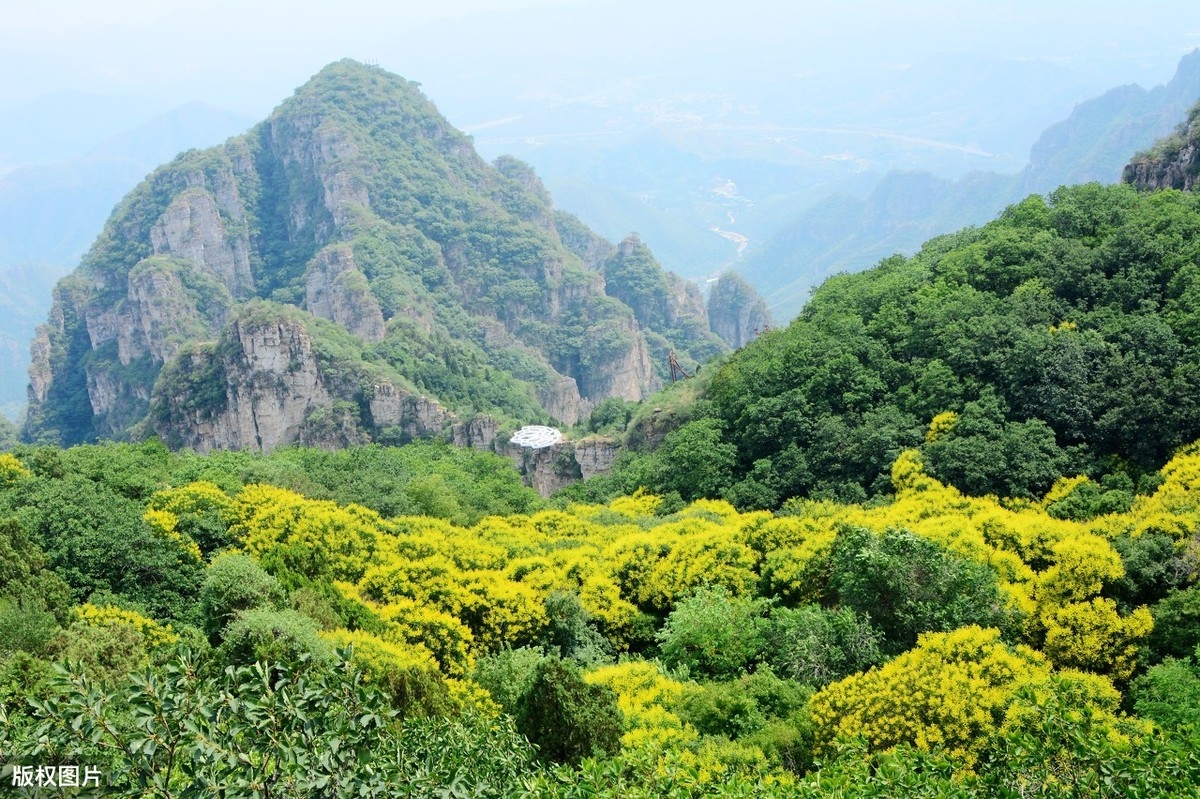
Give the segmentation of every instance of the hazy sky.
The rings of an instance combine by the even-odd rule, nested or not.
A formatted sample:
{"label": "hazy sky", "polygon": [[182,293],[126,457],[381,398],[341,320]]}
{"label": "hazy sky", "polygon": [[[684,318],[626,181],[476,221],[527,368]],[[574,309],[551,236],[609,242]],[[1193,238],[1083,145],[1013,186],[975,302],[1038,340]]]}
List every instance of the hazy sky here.
{"label": "hazy sky", "polygon": [[1200,44],[1200,2],[1179,0],[1143,3],[1101,0],[1086,5],[1050,0],[986,0],[801,2],[702,0],[437,0],[342,0],[337,3],[301,0],[0,0],[0,68],[8,78],[0,84],[0,106],[23,102],[56,90],[149,96],[168,106],[197,99],[259,117],[326,63],[346,56],[369,61],[424,83],[436,101],[439,91],[469,94],[472,79],[489,88],[506,75],[609,76],[667,70],[719,73],[723,69],[802,69],[807,61],[852,64],[876,56],[899,65],[933,51],[991,52],[1009,57],[1057,60],[1094,74],[1097,87],[1117,80],[1162,82],[1182,53]]}

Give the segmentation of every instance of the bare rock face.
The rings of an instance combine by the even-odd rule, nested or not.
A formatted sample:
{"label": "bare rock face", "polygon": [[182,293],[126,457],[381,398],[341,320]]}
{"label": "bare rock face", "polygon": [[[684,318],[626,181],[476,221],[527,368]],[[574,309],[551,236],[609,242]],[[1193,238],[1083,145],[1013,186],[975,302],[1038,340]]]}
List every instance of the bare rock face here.
{"label": "bare rock face", "polygon": [[52,373],[50,365],[51,342],[49,330],[46,325],[39,325],[36,330],[34,339],[31,345],[31,366],[29,370],[29,383],[28,392],[31,403],[38,405],[45,403],[52,380]]}
{"label": "bare rock face", "polygon": [[601,438],[589,438],[574,443],[574,458],[580,469],[582,478],[586,479],[599,474],[607,474],[611,472],[616,457],[620,450],[619,444],[609,439]]}
{"label": "bare rock face", "polygon": [[[254,290],[249,260],[249,245],[244,234],[233,236],[223,220],[215,197],[204,189],[195,186],[178,195],[150,230],[149,235],[154,255],[167,254],[188,260],[201,270],[214,276],[235,296],[243,296]],[[233,205],[240,210],[240,202]]]}
{"label": "bare rock face", "polygon": [[595,360],[589,364],[589,369],[583,376],[582,392],[586,397],[600,399],[612,397],[636,401],[652,393],[655,387],[648,349],[635,321],[627,318],[624,323],[616,323],[606,329],[593,331],[589,342],[585,343],[584,352],[598,353]]}
{"label": "bare rock face", "polygon": [[580,480],[583,476],[574,457],[574,445],[569,442],[564,442],[536,450],[518,447],[510,447],[510,456],[518,471],[522,474],[525,483],[536,491],[544,498],[565,487]]}
{"label": "bare rock face", "polygon": [[577,442],[565,441],[543,448],[534,450],[509,445],[509,456],[527,484],[544,497],[548,497],[557,491],[580,480],[611,472],[613,463],[620,449],[617,443],[609,439],[596,437],[585,439]]}
{"label": "bare rock face", "polygon": [[576,382],[573,378],[559,376],[550,383],[539,386],[537,397],[539,403],[550,415],[562,425],[571,427],[590,413],[593,405],[590,401],[582,398]]}
{"label": "bare rock face", "polygon": [[734,349],[742,347],[771,326],[771,317],[765,302],[749,284],[734,272],[723,273],[713,288],[708,301],[708,317],[711,330]]}
{"label": "bare rock face", "polygon": [[483,451],[492,451],[495,446],[499,424],[495,419],[485,414],[478,414],[470,420],[453,424],[452,429],[452,443],[457,446],[471,448]]}
{"label": "bare rock face", "polygon": [[356,266],[350,245],[340,244],[327,247],[320,251],[309,265],[306,282],[306,301],[308,310],[315,316],[331,320],[341,325],[349,332],[368,342],[382,341],[385,336],[385,324],[380,305],[372,293],[366,279]]}
{"label": "bare rock face", "polygon": [[[175,424],[158,422],[154,429],[164,440],[175,441],[203,453],[218,449],[252,449],[269,452],[281,445],[297,442],[307,417],[318,407],[331,405],[334,399],[325,386],[312,349],[312,340],[299,323],[278,320],[260,324],[236,320],[227,332],[224,343],[227,354],[220,357],[225,391],[224,402],[213,408],[188,408],[189,397],[156,397],[174,411],[168,415]],[[179,368],[200,373],[210,372],[213,364],[204,362],[215,355],[210,352],[201,351],[185,354]]]}
{"label": "bare rock face", "polygon": [[441,435],[449,428],[454,419],[453,414],[432,399],[414,394],[389,382],[374,385],[373,394],[369,402],[370,415],[375,427],[386,430],[391,427],[394,431],[389,438],[407,441]]}

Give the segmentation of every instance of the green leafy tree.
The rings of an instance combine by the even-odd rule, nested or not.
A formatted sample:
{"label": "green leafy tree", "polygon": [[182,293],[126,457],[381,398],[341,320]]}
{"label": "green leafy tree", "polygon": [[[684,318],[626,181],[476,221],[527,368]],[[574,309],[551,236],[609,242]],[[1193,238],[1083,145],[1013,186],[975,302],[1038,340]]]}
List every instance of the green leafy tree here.
{"label": "green leafy tree", "polygon": [[678,602],[657,635],[663,661],[670,668],[686,668],[691,675],[715,678],[730,678],[741,674],[756,660],[763,643],[764,615],[765,607],[763,601],[732,596],[723,586],[699,588]]}
{"label": "green leafy tree", "polygon": [[840,530],[831,551],[829,584],[834,597],[842,606],[871,619],[871,625],[882,633],[881,652],[892,655],[911,649],[920,633],[948,631],[973,624],[988,627],[1009,628],[1013,619],[999,591],[995,572],[986,566],[952,554],[935,543],[901,530],[889,530],[880,536],[864,528],[846,528]]}
{"label": "green leafy tree", "polygon": [[816,605],[806,605],[798,608],[777,608],[770,611],[765,630],[763,652],[764,659],[778,674],[813,687],[819,687],[882,662],[881,646],[883,635],[850,608],[829,609]]}
{"label": "green leafy tree", "polygon": [[1178,730],[1186,726],[1200,730],[1200,673],[1194,658],[1186,660],[1168,658],[1136,678],[1130,686],[1130,695],[1134,709],[1139,716],[1152,720],[1167,730]]}
{"label": "green leafy tree", "polygon": [[613,692],[605,686],[587,684],[577,669],[568,662],[554,658],[543,661],[537,668],[527,692],[519,701],[516,718],[518,728],[538,750],[538,757],[546,761],[578,764],[583,758],[598,754],[614,755],[619,749],[623,720]]}
{"label": "green leafy tree", "polygon": [[238,553],[225,553],[216,557],[207,570],[199,595],[204,628],[214,645],[220,642],[222,630],[242,612],[262,607],[270,608],[280,605],[283,600],[283,592],[277,580],[266,572],[247,555]]}

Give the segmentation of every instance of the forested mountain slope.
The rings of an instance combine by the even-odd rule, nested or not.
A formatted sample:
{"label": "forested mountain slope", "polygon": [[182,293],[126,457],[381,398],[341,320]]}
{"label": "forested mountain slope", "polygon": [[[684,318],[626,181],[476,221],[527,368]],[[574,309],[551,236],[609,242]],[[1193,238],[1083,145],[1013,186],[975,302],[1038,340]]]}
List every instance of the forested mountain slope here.
{"label": "forested mountain slope", "polygon": [[832,277],[819,288],[804,311],[788,328],[771,331],[735,354],[699,385],[697,398],[673,411],[678,429],[668,435],[663,413],[655,417],[662,449],[646,456],[626,456],[625,466],[595,485],[597,491],[631,491],[640,484],[690,497],[722,495],[746,507],[772,507],[794,495],[861,500],[890,490],[890,466],[899,451],[919,447],[934,475],[972,495],[1041,496],[1060,475],[1089,474],[1129,493],[1180,446],[1200,436],[1200,194],[1175,191],[1140,192],[1126,185],[1087,184],[1025,199],[987,225],[929,241],[912,259],[896,256],[863,273]]}
{"label": "forested mountain slope", "polygon": [[[488,166],[410,82],[372,67],[345,60],[324,69],[252,131],[217,148],[185,153],[153,173],[119,205],[78,270],[58,285],[50,318],[34,344],[28,436],[67,443],[157,434],[176,447],[268,449],[297,440],[333,445],[447,434],[461,443],[490,447],[498,420],[574,422],[604,398],[640,399],[661,384],[667,348],[691,366],[728,348],[709,329],[703,303],[678,280],[664,276],[652,258],[631,272],[604,263],[622,254],[600,246],[582,224],[554,211],[541,184],[526,165],[505,157]],[[668,326],[639,317],[637,307],[659,285],[678,301]]]}

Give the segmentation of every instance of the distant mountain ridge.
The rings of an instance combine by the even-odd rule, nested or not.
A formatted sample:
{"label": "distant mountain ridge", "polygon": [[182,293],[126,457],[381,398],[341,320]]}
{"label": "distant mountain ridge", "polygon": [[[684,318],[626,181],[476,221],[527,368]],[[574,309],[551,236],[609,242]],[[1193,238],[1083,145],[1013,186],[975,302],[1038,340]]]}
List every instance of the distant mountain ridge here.
{"label": "distant mountain ridge", "polygon": [[991,219],[1007,205],[1033,193],[1046,193],[1061,185],[1091,182],[1116,183],[1130,157],[1169,133],[1200,96],[1200,50],[1195,50],[1182,59],[1171,82],[1149,90],[1133,85],[1119,87],[1078,105],[1068,118],[1046,130],[1031,149],[1029,165],[1018,174],[975,173],[956,180],[941,179],[928,172],[892,172],[865,198],[835,195],[807,210],[746,259],[739,271],[764,296],[777,319],[785,320],[797,315],[812,288],[834,272],[863,270],[895,252],[915,252],[926,239]]}
{"label": "distant mountain ridge", "polygon": [[158,435],[175,447],[268,449],[296,441],[330,446],[441,435],[475,446],[490,447],[498,424],[554,420],[571,425],[604,398],[640,399],[661,384],[667,350],[691,367],[729,348],[710,329],[699,291],[663,271],[636,241],[615,250],[569,216],[556,212],[532,169],[511,157],[489,166],[410,81],[347,59],[325,68],[251,131],[218,147],[184,154],[153,173],[119,205],[78,270],[58,285],[50,318],[34,342],[27,436],[69,442]]}
{"label": "distant mountain ridge", "polygon": [[[70,149],[71,142],[59,142],[57,161],[43,151],[44,162],[22,165],[0,175],[0,285],[5,289],[0,301],[0,411],[16,418],[17,410],[25,404],[29,362],[29,344],[38,323],[46,318],[53,284],[76,265],[116,203],[150,170],[188,148],[214,144],[249,126],[253,121],[223,109],[192,103],[168,111],[128,131],[91,143],[82,153],[62,160],[63,148]],[[41,129],[28,109],[20,124]],[[76,129],[67,133],[79,140],[84,134]],[[102,124],[93,133],[101,136],[106,126]]]}

